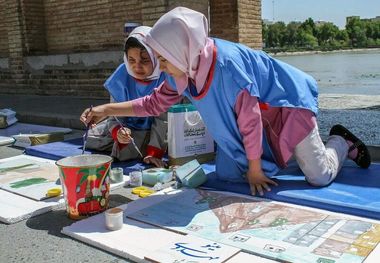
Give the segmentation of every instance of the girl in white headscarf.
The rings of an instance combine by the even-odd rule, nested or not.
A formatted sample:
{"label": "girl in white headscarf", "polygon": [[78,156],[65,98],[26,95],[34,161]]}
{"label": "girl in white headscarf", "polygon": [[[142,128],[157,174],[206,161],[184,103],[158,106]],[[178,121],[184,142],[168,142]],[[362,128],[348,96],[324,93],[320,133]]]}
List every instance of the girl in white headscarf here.
{"label": "girl in white headscarf", "polygon": [[[131,143],[130,139],[133,138],[137,146],[144,155],[144,162],[151,163],[159,167],[163,167],[162,157],[165,152],[167,147],[165,137],[167,132],[166,113],[159,117],[118,117],[118,120],[123,124],[124,128],[122,128],[114,117],[108,119],[94,129],[90,130],[86,146],[89,149],[102,150],[112,150],[112,156],[122,161],[141,157],[138,152]],[[146,26],[141,26],[136,28],[131,32],[126,40],[124,48],[124,61],[106,81],[104,85],[109,92],[111,97],[111,102],[122,102],[132,100],[143,97],[152,93],[155,88],[159,86],[164,80],[164,75],[159,69],[159,65],[157,59],[154,55],[152,49],[147,46],[144,39],[151,28]]]}
{"label": "girl in white headscarf", "polygon": [[270,192],[270,185],[278,184],[269,178],[286,166],[290,157],[294,155],[308,182],[313,185],[320,186],[327,185],[333,181],[347,156],[352,159],[362,168],[367,168],[370,164],[370,155],[364,143],[341,125],[335,125],[331,130],[326,146],[322,142],[318,130],[316,115],[318,110],[316,81],[309,75],[260,51],[253,50],[243,45],[209,37],[207,20],[203,14],[187,8],[181,7],[172,10],[161,17],[147,36],[145,41],[156,53],[160,62],[160,69],[168,75],[163,86],[151,95],[128,103],[102,105],[95,108],[89,113],[89,109],[85,110],[80,119],[86,123],[97,122],[102,116],[115,115],[141,116],[156,115],[164,111],[184,95],[195,105],[218,146],[216,158],[216,174],[219,179],[229,182],[248,182],[253,196],[257,193],[263,195],[265,190]]}

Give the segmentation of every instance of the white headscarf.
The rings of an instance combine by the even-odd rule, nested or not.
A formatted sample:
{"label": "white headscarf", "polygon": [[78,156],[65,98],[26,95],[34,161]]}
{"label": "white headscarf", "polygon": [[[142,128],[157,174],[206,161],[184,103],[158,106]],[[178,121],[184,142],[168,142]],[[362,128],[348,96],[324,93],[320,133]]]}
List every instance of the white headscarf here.
{"label": "white headscarf", "polygon": [[[160,75],[161,71],[159,69],[159,64],[156,57],[155,56],[152,49],[145,43],[146,36],[152,28],[147,26],[139,26],[134,29],[128,36],[129,37],[125,40],[128,41],[128,39],[132,37],[136,39],[144,46],[148,53],[152,62],[153,66],[153,71],[151,75],[144,79],[147,80],[151,80],[158,79]],[[136,78],[137,78],[130,67],[129,66],[127,57],[124,51],[124,62],[127,69],[127,72],[132,76]]]}
{"label": "white headscarf", "polygon": [[[192,79],[195,78],[199,60],[199,56],[207,43],[208,33],[208,24],[207,19],[202,13],[183,7],[177,7],[162,16],[155,24],[152,29],[147,35],[145,41],[149,45],[157,52],[177,68],[186,73],[186,75]],[[181,94],[187,86],[181,85],[181,87],[177,87],[178,94]]]}

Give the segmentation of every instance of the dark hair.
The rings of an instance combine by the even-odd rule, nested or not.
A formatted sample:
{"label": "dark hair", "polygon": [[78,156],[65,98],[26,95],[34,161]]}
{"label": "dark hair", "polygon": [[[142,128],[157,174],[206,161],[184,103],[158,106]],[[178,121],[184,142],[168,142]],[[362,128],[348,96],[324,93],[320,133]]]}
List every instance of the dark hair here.
{"label": "dark hair", "polygon": [[137,39],[133,37],[129,37],[125,44],[124,48],[124,52],[127,53],[130,48],[138,48],[142,50],[142,51],[146,51],[146,49]]}

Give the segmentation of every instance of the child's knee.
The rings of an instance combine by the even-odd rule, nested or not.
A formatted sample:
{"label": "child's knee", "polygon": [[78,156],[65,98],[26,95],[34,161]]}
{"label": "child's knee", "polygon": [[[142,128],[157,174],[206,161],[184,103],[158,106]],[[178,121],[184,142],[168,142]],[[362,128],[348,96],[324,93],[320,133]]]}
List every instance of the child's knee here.
{"label": "child's knee", "polygon": [[331,183],[332,179],[332,173],[328,171],[329,172],[314,174],[305,174],[306,181],[310,184],[314,186],[321,187],[325,186]]}

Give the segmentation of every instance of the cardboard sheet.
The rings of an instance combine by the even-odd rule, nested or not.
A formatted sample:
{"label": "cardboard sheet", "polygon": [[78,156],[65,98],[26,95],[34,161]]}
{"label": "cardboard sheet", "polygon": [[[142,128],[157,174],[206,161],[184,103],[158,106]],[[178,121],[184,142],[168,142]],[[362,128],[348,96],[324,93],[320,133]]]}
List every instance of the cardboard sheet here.
{"label": "cardboard sheet", "polygon": [[0,136],[0,146],[9,145],[11,145],[15,140],[14,138],[6,136]]}
{"label": "cardboard sheet", "polygon": [[[53,209],[65,206],[63,196],[38,201],[27,198],[20,195],[3,190],[0,189],[0,221],[4,223],[10,224],[18,222],[29,218],[41,214],[51,211]],[[124,181],[119,183],[112,183],[110,186],[111,190],[116,189],[125,185],[129,183],[129,176],[124,175]],[[54,161],[46,159],[40,158],[24,155],[19,155],[21,156],[16,158],[24,157],[38,160],[41,162],[50,162],[54,164]],[[13,159],[16,157],[6,158],[9,159]],[[7,159],[2,159],[0,162],[5,160]]]}
{"label": "cardboard sheet", "polygon": [[[153,257],[157,251],[161,251],[163,247],[169,248],[171,247],[175,248],[177,243],[185,243],[186,236],[141,222],[124,217],[124,224],[122,229],[115,231],[110,231],[106,229],[105,224],[104,213],[103,213],[74,223],[62,229],[62,233],[81,241],[135,262],[149,262],[148,259]],[[179,191],[171,189],[165,189],[157,194],[147,198],[137,200],[125,205],[119,206],[124,210],[124,216],[171,197]],[[249,254],[242,252],[235,248],[228,247],[229,250],[239,252],[224,262],[235,263],[242,259],[248,260],[244,262],[253,262],[266,263],[274,261],[260,257],[256,255]],[[165,261],[168,262],[175,262],[173,261]]]}
{"label": "cardboard sheet", "polygon": [[[307,208],[263,199],[248,198],[253,201],[240,203],[243,206],[259,205],[257,209],[246,211],[248,213],[259,213],[260,205],[257,201],[270,202],[271,205],[282,206],[288,209],[304,210],[311,214],[323,214],[331,220],[342,218],[333,224],[321,224],[317,227],[306,228],[314,223],[314,218],[303,218],[300,223],[299,218],[292,223],[287,224],[280,220],[276,219],[276,214],[280,210],[270,209],[267,215],[259,215],[270,225],[262,228],[253,229],[257,236],[251,238],[248,244],[255,246],[262,246],[261,250],[257,248],[249,253],[246,248],[231,258],[226,262],[273,262],[269,259],[259,256],[268,248],[266,256],[280,260],[285,258],[283,249],[287,249],[298,246],[302,252],[308,250],[323,263],[330,259],[336,262],[376,262],[375,258],[379,257],[380,253],[378,233],[369,234],[365,231],[378,231],[379,222],[377,221],[314,209]],[[194,215],[184,219],[185,210],[191,206],[191,201],[185,204],[179,198],[184,191],[167,189],[150,197],[134,201],[121,207],[124,211],[124,224],[122,230],[112,231],[106,230],[104,215],[100,214],[74,223],[70,226],[64,227],[62,233],[89,244],[131,260],[138,262],[147,262],[143,260],[151,257],[164,246],[173,246],[181,240],[185,231],[190,232],[185,236],[193,236],[194,227],[189,227],[194,219]],[[172,221],[166,221],[166,225],[161,225],[150,222],[146,223],[144,218],[147,214],[135,220],[131,218],[141,213],[149,212],[151,207],[157,207],[156,212],[165,208]],[[205,228],[204,232],[209,232],[204,236],[195,236],[209,240],[222,229],[216,222],[223,223],[208,215],[207,220],[202,221]],[[232,201],[237,198],[246,198],[245,196],[223,192],[228,198],[223,202],[216,204],[214,213],[219,213],[215,210],[222,210],[230,215],[228,206],[239,204]],[[226,242],[244,242],[244,237],[249,236],[249,228],[233,240],[228,238],[220,239],[218,243],[226,244]],[[292,242],[293,235],[288,236],[287,232],[297,234],[303,233],[299,238],[311,244],[296,243]],[[180,202],[176,206],[164,207],[162,205],[172,199]],[[359,242],[345,243],[346,238],[353,238],[350,232],[354,233]],[[236,224],[229,224],[232,228],[241,227],[239,217],[235,217]],[[216,197],[211,196],[202,200],[208,202],[214,202]],[[238,234],[231,229],[225,233],[229,236]],[[212,213],[211,211],[198,211],[196,216],[204,216],[203,212]],[[295,257],[299,256],[306,257],[303,253],[297,254],[297,250],[293,250]],[[345,249],[334,242],[350,245]],[[290,242],[286,247],[275,246],[280,243],[284,244]],[[352,226],[363,230],[353,232]],[[364,242],[368,242],[368,249],[365,249]],[[178,216],[173,216],[174,211],[178,211]],[[309,239],[316,234],[317,239]],[[270,240],[278,240],[274,243],[268,242]],[[280,239],[281,235],[289,238]],[[219,192],[211,192],[212,196]],[[302,213],[294,216],[302,217]],[[188,225],[182,224],[184,222],[190,223]],[[300,230],[307,230],[306,234]],[[377,226],[373,229],[370,225]],[[181,230],[177,226],[181,222],[180,226]],[[330,246],[333,242],[335,246]]]}
{"label": "cardboard sheet", "polygon": [[56,188],[61,188],[59,177],[59,172],[58,168],[53,161],[49,160],[26,155],[20,155],[0,160],[0,188],[7,191],[29,198],[38,201],[49,198],[46,194],[49,189]]}

